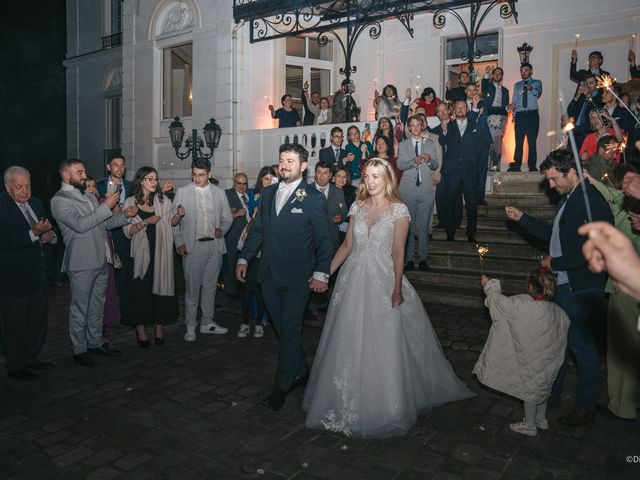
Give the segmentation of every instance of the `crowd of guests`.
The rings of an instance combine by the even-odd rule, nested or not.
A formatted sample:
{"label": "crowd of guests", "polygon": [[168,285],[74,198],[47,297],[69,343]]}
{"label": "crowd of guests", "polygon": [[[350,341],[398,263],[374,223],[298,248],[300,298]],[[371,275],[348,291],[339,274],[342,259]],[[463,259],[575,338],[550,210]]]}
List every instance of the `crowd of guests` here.
{"label": "crowd of guests", "polygon": [[[67,159],[60,164],[61,187],[50,203],[55,229],[41,202],[31,195],[30,173],[22,167],[11,167],[4,172],[5,191],[0,196],[0,272],[17,281],[3,284],[0,301],[9,377],[32,381],[35,371],[51,368],[53,364],[38,357],[47,333],[47,270],[52,246],[62,240],[66,246],[61,269],[70,280],[69,330],[74,362],[87,368],[97,364],[94,355],[120,355],[109,343],[107,327],[121,324],[133,327],[139,348],[151,348],[150,329],[157,347],[165,343],[164,326],[176,322],[178,315],[174,268],[176,254],[181,258],[185,284],[185,342],[194,342],[199,325],[200,334],[225,334],[229,330],[215,320],[215,298],[221,278],[226,296],[242,298],[242,321],[236,336],[262,338],[269,319],[259,287],[260,253],[248,262],[243,289],[234,275],[238,255],[261,206],[261,192],[279,180],[279,164],[262,167],[252,189],[246,173],[235,173],[232,187],[225,191],[214,184],[210,161],[198,158],[191,166],[191,183],[177,189],[171,181],[162,182],[153,167],[140,167],[129,181],[125,180],[126,160],[121,154],[108,161],[108,176],[99,181],[89,177],[81,160]],[[575,357],[578,376],[575,410],[559,419],[566,426],[581,426],[593,420],[600,389],[597,314],[608,295],[606,329],[608,410],[619,418],[636,419],[636,389],[640,378],[640,336],[636,322],[640,316],[640,184],[639,123],[630,105],[621,105],[619,86],[599,89],[596,76],[604,75],[602,54],[593,51],[589,58],[589,70],[577,70],[574,50],[570,75],[579,84],[566,114],[572,125],[585,175],[570,150],[558,147],[538,166],[561,200],[550,225],[516,208],[506,207],[506,216],[549,245],[549,254],[529,276],[527,295],[504,297],[497,279],[481,278],[494,325],[474,371],[482,383],[524,400],[525,418],[509,426],[513,431],[532,436],[549,427],[546,417],[547,404],[561,396],[569,354]],[[462,71],[457,88],[447,85],[445,101],[439,99],[429,87],[415,100],[409,88],[401,101],[393,84],[374,94],[378,127],[371,133],[351,124],[345,133],[338,125],[331,129],[329,145],[321,149],[308,182],[324,196],[334,249],[343,242],[365,162],[373,158],[383,158],[394,169],[401,201],[408,207],[410,222],[404,270],[428,271],[428,248],[434,221],[434,203],[448,242],[453,240],[466,208],[466,239],[475,244],[478,205],[483,205],[487,170],[499,170],[502,138],[509,112],[515,120],[516,144],[511,171],[520,171],[525,137],[529,143],[528,171],[538,171],[535,143],[539,127],[538,101],[543,91],[530,63],[522,63],[510,102],[501,67],[486,70],[480,88]],[[344,122],[356,109],[348,100],[338,115],[335,101],[304,91],[305,125]],[[272,113],[284,127],[302,123],[289,95],[284,95],[282,108]],[[438,125],[432,129],[427,123],[430,116],[438,117]],[[632,75],[638,74],[633,55],[629,55]],[[347,82],[340,91],[346,97],[352,93]]]}

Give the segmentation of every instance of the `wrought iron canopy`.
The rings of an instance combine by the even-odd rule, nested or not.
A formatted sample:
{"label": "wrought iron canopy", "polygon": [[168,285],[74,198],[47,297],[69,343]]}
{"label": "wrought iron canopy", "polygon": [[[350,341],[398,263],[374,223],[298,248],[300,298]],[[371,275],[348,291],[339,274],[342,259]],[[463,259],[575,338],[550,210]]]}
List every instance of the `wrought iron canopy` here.
{"label": "wrought iron canopy", "polygon": [[[380,36],[382,28],[380,22],[394,18],[400,21],[412,37],[414,31],[411,25],[415,14],[433,12],[433,25],[437,28],[443,28],[446,21],[445,13],[449,13],[460,22],[465,32],[469,47],[468,62],[472,71],[475,53],[475,40],[480,27],[488,12],[496,6],[500,4],[500,17],[507,18],[513,16],[517,23],[516,0],[423,0],[419,1],[401,0],[234,0],[233,14],[236,22],[243,20],[250,25],[250,43],[303,34],[317,33],[317,40],[320,45],[326,45],[328,38],[327,34],[332,34],[338,41],[346,59],[345,67],[339,71],[348,78],[356,69],[351,63],[351,56],[355,43],[362,32],[367,30],[371,38],[376,39]],[[470,10],[470,23],[468,27],[457,11],[467,6]],[[346,29],[346,46],[336,31],[342,28]]]}
{"label": "wrought iron canopy", "polygon": [[[425,0],[419,1],[401,0],[234,0],[233,12],[235,21],[245,20],[250,26],[251,43],[307,33],[322,32],[396,18],[402,22],[412,36],[414,30],[409,26],[414,14],[430,12],[434,13],[434,25],[438,27],[444,25],[442,13],[447,12],[454,13],[458,9],[468,7],[478,7],[483,4],[501,4],[500,13],[503,18],[514,16],[517,23],[517,13],[514,5],[519,0]],[[436,16],[440,19],[437,23]]]}

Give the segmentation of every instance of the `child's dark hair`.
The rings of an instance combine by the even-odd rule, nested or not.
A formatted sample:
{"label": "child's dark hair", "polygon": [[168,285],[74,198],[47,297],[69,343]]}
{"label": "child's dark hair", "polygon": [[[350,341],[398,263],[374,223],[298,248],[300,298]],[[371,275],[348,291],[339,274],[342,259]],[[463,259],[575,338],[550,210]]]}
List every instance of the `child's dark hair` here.
{"label": "child's dark hair", "polygon": [[552,271],[544,267],[538,267],[530,272],[527,279],[528,284],[532,287],[533,293],[540,296],[545,300],[550,301],[553,297],[555,293],[556,283],[556,278]]}

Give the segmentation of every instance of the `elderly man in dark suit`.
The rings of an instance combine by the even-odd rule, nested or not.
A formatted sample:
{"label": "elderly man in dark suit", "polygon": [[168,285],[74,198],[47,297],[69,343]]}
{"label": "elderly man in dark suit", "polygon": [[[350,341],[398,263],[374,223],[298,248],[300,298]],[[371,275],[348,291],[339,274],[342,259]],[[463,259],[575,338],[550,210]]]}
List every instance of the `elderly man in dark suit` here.
{"label": "elderly man in dark suit", "polygon": [[314,186],[306,183],[301,176],[307,167],[308,152],[300,144],[283,144],[279,152],[281,182],[277,185],[267,187],[263,192],[260,208],[238,259],[236,273],[238,280],[245,281],[247,262],[261,250],[261,259],[258,276],[264,299],[280,342],[274,391],[263,400],[263,405],[276,411],[282,409],[288,392],[298,387],[306,385],[309,369],[302,343],[302,321],[311,290],[320,294],[327,291],[331,259],[334,251],[325,198]]}
{"label": "elderly man in dark suit", "polygon": [[0,284],[0,306],[2,323],[6,344],[6,365],[8,376],[20,380],[32,380],[38,376],[28,369],[44,370],[54,366],[52,362],[38,360],[38,356],[44,344],[47,330],[47,261],[51,259],[50,244],[56,243],[57,239],[40,200],[31,196],[30,174],[25,168],[13,166],[4,171],[4,180],[6,191],[0,194],[0,276],[3,280]]}
{"label": "elderly man in dark suit", "polygon": [[226,252],[225,258],[224,285],[225,296],[236,298],[240,297],[239,287],[235,275],[235,269],[237,254],[238,242],[245,227],[251,219],[249,211],[249,199],[247,194],[248,180],[248,176],[244,173],[237,173],[234,178],[234,184],[232,188],[225,190],[233,220],[232,224],[225,236]]}

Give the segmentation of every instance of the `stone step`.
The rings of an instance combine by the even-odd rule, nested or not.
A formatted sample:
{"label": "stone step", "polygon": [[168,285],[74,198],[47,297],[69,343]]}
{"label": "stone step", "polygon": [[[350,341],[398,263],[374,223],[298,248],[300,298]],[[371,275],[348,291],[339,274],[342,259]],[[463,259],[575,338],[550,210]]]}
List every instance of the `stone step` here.
{"label": "stone step", "polygon": [[[479,223],[477,230],[476,237],[477,242],[484,244],[490,242],[494,242],[514,244],[527,244],[540,245],[540,241],[526,233],[526,232],[516,225],[507,224],[507,228],[497,228],[485,227]],[[454,237],[456,242],[447,242],[454,245],[459,242],[464,242],[468,243],[464,227],[460,229],[457,229]],[[434,241],[446,241],[446,233],[444,229],[434,229],[432,234]]]}
{"label": "stone step", "polygon": [[544,206],[553,208],[557,200],[545,194],[523,193],[509,195],[503,194],[498,194],[486,195],[486,201],[489,206],[514,206],[523,209],[521,208]]}
{"label": "stone step", "polygon": [[[547,220],[552,219],[555,213],[555,206],[551,205],[528,205],[526,206],[518,207],[523,211],[537,218]],[[478,211],[478,218],[485,216],[495,218],[506,218],[505,207],[508,206],[516,206],[511,203],[503,205],[495,205],[479,206]]]}
{"label": "stone step", "polygon": [[[489,249],[489,253],[496,255],[504,255],[512,257],[537,258],[541,255],[546,254],[547,249],[544,243],[540,242],[533,244],[508,243],[492,241],[480,242]],[[476,245],[465,241],[455,242],[449,242],[441,240],[434,240],[429,242],[429,253],[452,254],[464,253],[467,254],[477,254],[477,249]]]}
{"label": "stone step", "polygon": [[512,172],[502,172],[497,174],[495,173],[489,175],[490,180],[492,187],[492,192],[497,193],[543,193],[545,179],[544,174],[523,172],[522,173]]}
{"label": "stone step", "polygon": [[[405,272],[406,276],[417,291],[427,291],[434,287],[455,287],[481,291],[480,278],[483,272],[478,268],[475,270],[460,270],[452,271],[447,269],[433,268],[428,272],[423,272],[417,271],[409,272]],[[492,271],[486,269],[483,273],[491,278],[500,279],[503,292],[513,293],[514,292],[526,292],[525,284],[528,272],[518,273],[503,273]]]}
{"label": "stone step", "polygon": [[[528,272],[538,264],[538,259],[529,257],[518,257],[498,255],[489,252],[484,258],[483,262],[485,270],[499,274],[512,274],[520,272]],[[429,265],[433,268],[449,270],[453,273],[458,270],[463,270],[480,271],[480,260],[478,254],[465,253],[459,252],[454,254],[446,253],[430,252],[428,259]]]}

